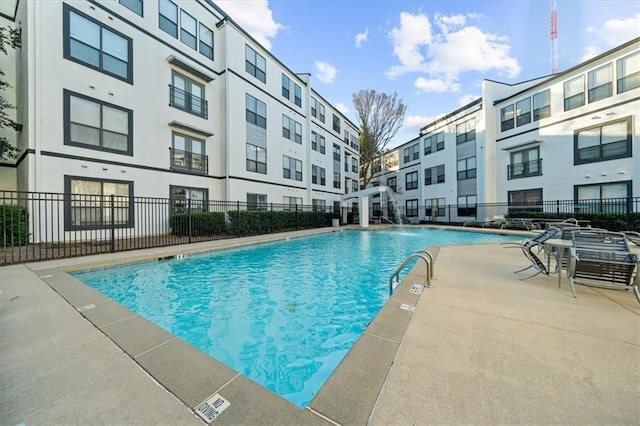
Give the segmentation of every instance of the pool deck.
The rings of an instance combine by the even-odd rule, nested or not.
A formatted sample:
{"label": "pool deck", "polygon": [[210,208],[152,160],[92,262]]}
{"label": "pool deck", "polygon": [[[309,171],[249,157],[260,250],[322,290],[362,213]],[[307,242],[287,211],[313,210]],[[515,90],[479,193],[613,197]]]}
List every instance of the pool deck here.
{"label": "pool deck", "polygon": [[637,424],[640,414],[640,307],[632,293],[577,286],[577,299],[572,298],[565,279],[559,289],[556,276],[538,276],[521,282],[513,272],[528,264],[519,249],[506,249],[497,244],[438,247],[433,286],[416,295],[410,291],[413,283],[424,283],[424,265],[418,262],[308,407],[300,409],[69,276],[65,271],[148,259],[304,235],[307,231],[0,267],[0,425],[75,424],[206,424],[193,409],[216,394],[231,404],[212,421],[212,425],[307,424],[380,425],[431,424]]}

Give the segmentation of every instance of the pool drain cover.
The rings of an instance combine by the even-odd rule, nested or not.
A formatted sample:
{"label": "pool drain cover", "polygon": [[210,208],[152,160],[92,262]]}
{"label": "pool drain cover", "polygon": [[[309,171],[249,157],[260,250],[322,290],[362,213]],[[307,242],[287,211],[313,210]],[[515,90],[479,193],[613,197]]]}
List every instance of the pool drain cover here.
{"label": "pool drain cover", "polygon": [[230,402],[221,397],[219,394],[215,394],[214,396],[200,404],[195,410],[198,415],[204,420],[209,423],[212,421],[227,408],[230,406]]}

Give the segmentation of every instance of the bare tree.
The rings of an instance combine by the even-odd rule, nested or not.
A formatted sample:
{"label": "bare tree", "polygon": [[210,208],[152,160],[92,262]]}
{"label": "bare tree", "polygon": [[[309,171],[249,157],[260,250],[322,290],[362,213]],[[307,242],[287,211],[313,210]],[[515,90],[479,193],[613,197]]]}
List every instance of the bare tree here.
{"label": "bare tree", "polygon": [[[6,56],[8,47],[14,49],[20,47],[21,37],[21,33],[20,28],[0,27],[0,52]],[[9,117],[7,110],[15,108],[0,93],[0,128],[11,128],[16,131],[22,127]],[[12,145],[6,137],[0,135],[0,160],[5,159],[12,159],[16,158],[19,151],[16,147]],[[8,82],[4,80],[5,73],[0,68],[0,92],[5,90],[11,87]],[[0,63],[6,63],[6,60]]]}
{"label": "bare tree", "polygon": [[361,131],[360,138],[360,160],[362,180],[362,188],[366,187],[375,175],[372,165],[374,161],[385,148],[399,129],[403,122],[406,107],[396,93],[392,95],[367,89],[353,94],[353,101],[358,117],[358,123]]}

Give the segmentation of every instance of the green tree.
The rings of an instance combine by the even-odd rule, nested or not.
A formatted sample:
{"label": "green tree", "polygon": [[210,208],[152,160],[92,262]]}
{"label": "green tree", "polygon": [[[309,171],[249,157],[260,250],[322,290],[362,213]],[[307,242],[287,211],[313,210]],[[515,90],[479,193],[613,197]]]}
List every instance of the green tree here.
{"label": "green tree", "polygon": [[368,89],[353,94],[353,102],[357,113],[360,130],[360,161],[362,180],[362,187],[366,188],[369,182],[376,175],[372,171],[374,162],[395,135],[403,123],[406,107],[396,93],[392,95]]}
{"label": "green tree", "polygon": [[[5,72],[0,68],[0,128],[10,128],[17,132],[22,127],[9,117],[8,110],[16,108],[8,102],[1,93],[12,86],[5,80]],[[0,27],[0,51],[3,55],[7,55],[7,50],[21,47],[21,28]],[[15,159],[19,151],[17,147],[13,146],[6,137],[0,135],[0,159]],[[0,61],[0,63],[5,64],[9,61]]]}

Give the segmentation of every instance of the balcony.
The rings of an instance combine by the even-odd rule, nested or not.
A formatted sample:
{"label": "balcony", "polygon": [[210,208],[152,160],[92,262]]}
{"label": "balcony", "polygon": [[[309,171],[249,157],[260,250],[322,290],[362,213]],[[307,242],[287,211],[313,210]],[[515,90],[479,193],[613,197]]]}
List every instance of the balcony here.
{"label": "balcony", "polygon": [[169,105],[187,112],[201,117],[207,119],[208,117],[208,102],[204,99],[169,84],[170,94],[170,101]]}
{"label": "balcony", "polygon": [[208,156],[197,153],[170,148],[170,156],[171,170],[181,171],[188,173],[204,175],[208,174]]}
{"label": "balcony", "polygon": [[507,170],[508,176],[508,180],[542,175],[542,159],[538,159],[532,161],[512,164],[508,165]]}

